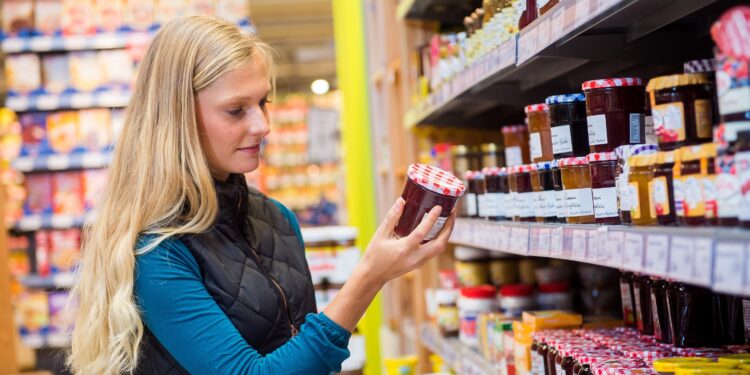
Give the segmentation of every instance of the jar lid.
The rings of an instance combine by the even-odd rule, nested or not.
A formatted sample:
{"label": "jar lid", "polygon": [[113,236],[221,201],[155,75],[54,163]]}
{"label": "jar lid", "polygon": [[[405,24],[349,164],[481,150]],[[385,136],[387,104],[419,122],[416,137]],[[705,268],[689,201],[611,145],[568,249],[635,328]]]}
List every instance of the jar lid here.
{"label": "jar lid", "polygon": [[582,90],[586,91],[587,90],[603,88],[618,87],[638,86],[642,86],[644,84],[640,78],[632,77],[626,77],[624,78],[616,78],[600,79],[587,81],[582,84]]}
{"label": "jar lid", "polygon": [[501,128],[501,132],[504,134],[508,134],[520,131],[524,131],[524,133],[527,129],[528,128],[524,125],[508,125]]}
{"label": "jar lid", "polygon": [[531,113],[538,112],[548,111],[549,109],[547,104],[543,103],[541,103],[537,104],[527,105],[525,108],[525,113],[527,114]]}
{"label": "jar lid", "polygon": [[449,289],[444,288],[435,290],[435,301],[440,305],[448,305],[455,304],[457,300],[458,294],[458,290],[454,289]]}
{"label": "jar lid", "polygon": [[510,174],[509,167],[503,167],[499,169],[499,175],[504,176],[506,176]]}
{"label": "jar lid", "polygon": [[536,169],[541,171],[546,170],[551,170],[553,162],[555,161],[545,161],[537,163],[536,164]]}
{"label": "jar lid", "polygon": [[590,163],[600,161],[612,161],[617,160],[617,155],[613,152],[601,152],[599,153],[591,153],[586,156],[586,158],[589,164]]}
{"label": "jar lid", "polygon": [[451,151],[454,156],[460,156],[468,154],[468,147],[464,145],[455,145],[451,147]]}
{"label": "jar lid", "polygon": [[525,165],[520,165],[515,167],[515,173],[527,173],[531,171],[532,171],[532,169],[533,165],[529,164],[523,164]]}
{"label": "jar lid", "polygon": [[700,59],[696,60],[689,61],[684,63],[684,73],[697,73],[714,72],[716,69],[716,59]]}
{"label": "jar lid", "polygon": [[533,292],[533,286],[526,284],[511,284],[509,285],[501,286],[500,293],[502,297],[511,297],[530,296]]}
{"label": "jar lid", "polygon": [[711,35],[719,51],[724,55],[728,55],[734,58],[745,60],[750,59],[750,51],[745,47],[750,44],[750,37],[746,31],[748,22],[749,14],[747,7],[740,6],[736,6],[724,12],[720,18],[711,26]]}
{"label": "jar lid", "polygon": [[465,187],[461,180],[455,177],[451,174],[436,167],[423,164],[411,164],[407,171],[408,177],[415,183],[435,193],[453,197],[459,197],[463,195]]}
{"label": "jar lid", "polygon": [[675,374],[682,374],[686,375],[693,374],[726,374],[725,369],[729,373],[740,374],[741,372],[733,368],[737,365],[725,363],[705,362],[700,362],[696,363],[678,364],[675,369]]}
{"label": "jar lid", "polygon": [[637,145],[626,145],[620,146],[615,149],[615,152],[620,159],[626,160],[630,157],[636,155],[654,154],[654,153],[658,152],[658,146],[651,144],[641,144]]}
{"label": "jar lid", "polygon": [[498,147],[497,146],[495,143],[486,143],[480,145],[480,150],[481,148],[482,153],[492,153],[497,152]]}
{"label": "jar lid", "polygon": [[556,282],[558,283],[553,283],[541,284],[538,286],[539,292],[544,293],[561,293],[569,291],[569,286],[567,282]]}
{"label": "jar lid", "polygon": [[639,155],[631,156],[628,160],[628,165],[631,167],[646,167],[655,164],[656,160],[656,154],[649,154],[647,155]]}
{"label": "jar lid", "polygon": [[575,93],[573,94],[554,95],[547,97],[545,101],[547,105],[555,104],[559,104],[579,102],[585,102],[585,95],[582,93]]}
{"label": "jar lid", "polygon": [[555,159],[550,162],[551,164],[551,168],[559,168],[559,159]]}
{"label": "jar lid", "polygon": [[454,253],[456,260],[462,261],[479,260],[483,260],[489,258],[489,252],[485,250],[462,246],[456,246]]}
{"label": "jar lid", "polygon": [[673,151],[663,151],[657,153],[657,158],[656,163],[659,164],[663,164],[674,163],[675,161],[675,152]]}
{"label": "jar lid", "polygon": [[735,365],[750,364],[750,354],[732,354],[734,355],[723,356],[718,358],[718,363],[724,363],[731,364]]}
{"label": "jar lid", "polygon": [[564,158],[559,160],[559,166],[561,167],[565,167],[579,165],[587,165],[588,163],[586,157],[572,157],[568,158]]}
{"label": "jar lid", "polygon": [[487,285],[481,285],[483,286],[471,287],[465,287],[460,289],[460,293],[462,297],[469,298],[476,298],[489,299],[495,297],[496,290],[493,286]]}
{"label": "jar lid", "polygon": [[705,151],[700,144],[693,146],[685,146],[679,149],[679,159],[684,162],[689,161],[695,161],[705,157]]}
{"label": "jar lid", "polygon": [[691,73],[687,74],[677,74],[657,77],[650,80],[646,88],[647,91],[650,92],[682,86],[695,85],[708,84],[709,82],[705,73]]}
{"label": "jar lid", "polygon": [[653,364],[654,369],[659,372],[674,372],[674,371],[678,365],[685,364],[694,363],[711,362],[711,360],[706,358],[694,357],[673,357],[671,358],[666,358],[655,360]]}

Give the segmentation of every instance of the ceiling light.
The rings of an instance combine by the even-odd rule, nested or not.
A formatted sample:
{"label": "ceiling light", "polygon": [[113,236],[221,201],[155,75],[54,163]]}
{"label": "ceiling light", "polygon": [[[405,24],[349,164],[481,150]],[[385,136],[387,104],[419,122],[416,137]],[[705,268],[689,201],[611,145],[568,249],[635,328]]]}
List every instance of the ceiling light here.
{"label": "ceiling light", "polygon": [[328,81],[324,79],[318,79],[314,81],[313,81],[311,85],[311,88],[312,92],[318,95],[322,95],[328,92],[330,88],[330,85]]}

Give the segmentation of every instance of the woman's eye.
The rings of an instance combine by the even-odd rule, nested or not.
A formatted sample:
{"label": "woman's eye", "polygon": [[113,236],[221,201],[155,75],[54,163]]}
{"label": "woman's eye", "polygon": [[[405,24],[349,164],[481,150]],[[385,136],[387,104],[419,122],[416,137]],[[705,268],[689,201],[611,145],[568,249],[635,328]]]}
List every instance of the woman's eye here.
{"label": "woman's eye", "polygon": [[271,103],[271,101],[269,99],[265,98],[260,101],[260,107],[262,108],[266,108],[267,104]]}
{"label": "woman's eye", "polygon": [[234,108],[236,109],[231,109],[227,111],[228,114],[232,116],[239,116],[243,111],[243,109],[241,108]]}

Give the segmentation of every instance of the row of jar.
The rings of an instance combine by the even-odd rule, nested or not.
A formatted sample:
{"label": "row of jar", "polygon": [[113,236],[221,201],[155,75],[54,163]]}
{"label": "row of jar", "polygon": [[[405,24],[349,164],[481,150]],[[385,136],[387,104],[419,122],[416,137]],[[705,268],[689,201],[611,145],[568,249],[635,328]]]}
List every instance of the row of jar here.
{"label": "row of jar", "polygon": [[652,225],[720,225],[725,226],[750,225],[750,209],[743,209],[744,205],[750,206],[750,190],[740,188],[745,183],[750,183],[750,132],[739,132],[738,152],[724,150],[720,153],[715,143],[684,147],[673,151],[658,151],[657,145],[641,145],[621,146],[614,152],[593,153],[583,157],[575,157],[505,168],[486,168],[482,173],[467,171],[468,189],[461,211],[465,216],[501,220],[549,222]]}

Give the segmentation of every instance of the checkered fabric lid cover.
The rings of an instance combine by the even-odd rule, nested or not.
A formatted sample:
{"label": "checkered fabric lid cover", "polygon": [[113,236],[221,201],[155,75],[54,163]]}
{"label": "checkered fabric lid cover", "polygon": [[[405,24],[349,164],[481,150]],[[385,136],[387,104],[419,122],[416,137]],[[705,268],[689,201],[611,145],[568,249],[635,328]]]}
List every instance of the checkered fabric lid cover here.
{"label": "checkered fabric lid cover", "polygon": [[548,111],[549,109],[547,104],[543,103],[538,103],[540,104],[535,104],[529,105],[525,107],[525,113],[527,114],[531,113],[536,112]]}
{"label": "checkered fabric lid cover", "polygon": [[545,101],[547,105],[559,104],[579,102],[585,102],[585,95],[581,93],[575,93],[573,94],[555,95],[547,97]]}
{"label": "checkered fabric lid cover", "polygon": [[701,59],[697,60],[689,61],[684,63],[684,72],[687,73],[712,72],[716,70],[716,64],[717,64],[715,59]]}
{"label": "checkered fabric lid cover", "polygon": [[465,190],[464,184],[457,178],[451,174],[439,168],[423,164],[411,164],[407,170],[407,174],[410,180],[419,185],[429,190],[439,194],[454,197],[461,197]]}
{"label": "checkered fabric lid cover", "polygon": [[598,161],[612,161],[617,160],[617,155],[613,152],[602,152],[600,153],[592,153],[587,155],[586,158],[589,163],[595,162]]}
{"label": "checkered fabric lid cover", "polygon": [[600,79],[587,81],[582,84],[582,88],[584,91],[594,89],[616,87],[639,86],[643,86],[643,82],[640,78],[632,77],[627,77],[623,78],[614,78]]}
{"label": "checkered fabric lid cover", "polygon": [[571,158],[567,158],[561,159],[559,161],[559,165],[560,167],[564,167],[576,165],[587,165],[588,163],[586,157],[569,157]]}

